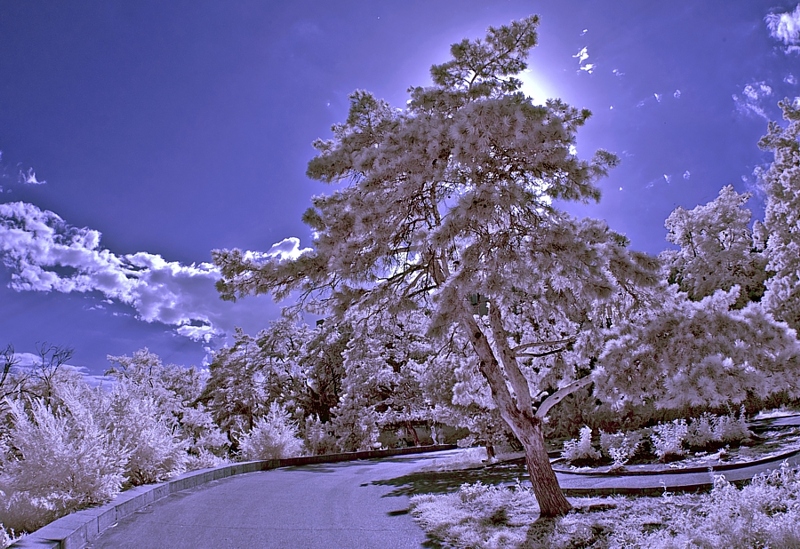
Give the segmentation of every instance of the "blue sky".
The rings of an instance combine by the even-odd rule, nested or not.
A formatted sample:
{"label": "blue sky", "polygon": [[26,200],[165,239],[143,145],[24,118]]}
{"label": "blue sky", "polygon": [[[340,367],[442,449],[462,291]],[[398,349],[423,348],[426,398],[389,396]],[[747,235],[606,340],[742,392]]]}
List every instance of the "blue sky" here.
{"label": "blue sky", "polygon": [[328,190],[304,176],[314,138],[330,136],[330,125],[345,119],[349,92],[362,87],[402,108],[408,86],[427,84],[429,66],[446,60],[450,43],[484,34],[486,28],[537,12],[541,18],[539,45],[531,54],[527,91],[537,100],[556,95],[595,114],[579,135],[578,155],[589,156],[599,146],[617,153],[623,161],[604,182],[601,204],[571,209],[580,214],[607,219],[613,228],[628,235],[634,248],[654,253],[666,248],[664,220],[676,206],[690,208],[713,199],[724,184],[755,193],[750,205],[758,219],[763,208],[753,170],[770,159],[755,146],[769,119],[779,119],[778,99],[800,97],[800,6],[776,0],[646,2],[627,0],[331,2],[86,1],[74,2],[8,0],[0,4],[0,337],[0,347],[12,342],[18,352],[33,352],[37,341],[75,347],[73,363],[97,374],[107,367],[106,355],[130,354],[145,345],[171,363],[198,364],[239,325],[252,334],[277,315],[279,307],[266,298],[249,298],[234,304],[220,302],[212,287],[217,274],[209,263],[211,249],[235,247],[252,250],[286,253],[310,243],[310,232],[299,220],[312,195]]}

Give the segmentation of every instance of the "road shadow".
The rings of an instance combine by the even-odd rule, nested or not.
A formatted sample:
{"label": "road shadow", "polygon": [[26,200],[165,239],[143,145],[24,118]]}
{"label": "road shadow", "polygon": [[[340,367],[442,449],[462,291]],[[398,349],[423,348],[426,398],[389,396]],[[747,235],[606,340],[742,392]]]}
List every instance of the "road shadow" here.
{"label": "road shadow", "polygon": [[372,481],[372,485],[390,486],[394,488],[381,497],[411,496],[428,493],[451,493],[457,491],[461,484],[481,482],[485,484],[496,485],[516,482],[518,479],[523,481],[527,479],[527,472],[524,465],[515,463],[476,469],[453,471],[420,471],[393,478]]}

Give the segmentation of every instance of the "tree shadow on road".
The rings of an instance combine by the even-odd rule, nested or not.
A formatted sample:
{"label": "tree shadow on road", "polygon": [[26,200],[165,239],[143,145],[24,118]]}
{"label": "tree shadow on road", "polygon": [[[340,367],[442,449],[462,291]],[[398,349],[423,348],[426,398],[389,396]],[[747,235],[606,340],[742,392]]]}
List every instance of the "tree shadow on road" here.
{"label": "tree shadow on road", "polygon": [[373,485],[394,486],[393,490],[381,497],[411,496],[428,493],[446,493],[455,492],[462,484],[480,482],[493,485],[504,484],[512,484],[519,480],[527,480],[527,473],[523,464],[511,464],[476,469],[453,471],[420,471],[394,478],[372,481]]}

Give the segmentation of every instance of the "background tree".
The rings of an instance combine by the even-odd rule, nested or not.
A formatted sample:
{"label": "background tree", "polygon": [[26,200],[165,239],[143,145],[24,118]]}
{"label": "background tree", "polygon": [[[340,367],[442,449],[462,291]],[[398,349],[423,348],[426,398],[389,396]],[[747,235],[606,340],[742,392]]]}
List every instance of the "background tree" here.
{"label": "background tree", "polygon": [[665,226],[668,230],[667,240],[679,246],[679,250],[669,250],[662,253],[661,257],[669,271],[669,280],[676,284],[694,300],[700,300],[720,289],[727,291],[735,285],[740,286],[740,294],[733,307],[741,308],[751,301],[759,301],[764,292],[765,268],[766,259],[756,245],[750,228],[751,212],[745,206],[751,195],[747,193],[739,194],[729,185],[722,189],[715,200],[687,211],[680,207],[674,210],[666,220]]}
{"label": "background tree", "polygon": [[344,450],[353,450],[366,448],[375,443],[381,430],[391,429],[404,432],[413,444],[420,445],[420,439],[415,424],[429,423],[433,407],[423,396],[419,381],[432,352],[429,340],[424,337],[426,316],[423,310],[414,309],[392,312],[378,311],[374,314],[363,315],[356,305],[349,310],[347,315],[352,334],[343,355],[345,376],[342,381],[342,394],[340,404],[334,409],[336,433]]}
{"label": "background tree", "polygon": [[800,345],[793,332],[785,323],[776,321],[759,303],[752,303],[741,309],[731,309],[741,294],[736,285],[726,292],[721,290],[698,301],[690,301],[672,285],[664,294],[662,305],[641,310],[637,319],[614,328],[615,335],[607,345],[599,361],[604,370],[596,385],[600,396],[620,409],[633,400],[635,404],[650,403],[660,409],[669,409],[738,406],[749,399],[765,399],[775,393],[787,393],[795,399],[800,393]]}
{"label": "background tree", "polygon": [[[652,280],[653,261],[627,250],[625,240],[599,221],[574,219],[554,206],[554,201],[588,201],[600,198],[595,181],[617,162],[614,156],[600,150],[590,162],[575,156],[575,134],[590,115],[555,99],[540,107],[520,92],[521,82],[513,76],[525,69],[528,52],[536,44],[538,19],[534,16],[488,31],[485,40],[465,40],[451,47],[452,60],[431,68],[433,86],[412,88],[406,110],[396,110],[364,91],[353,92],[348,120],[333,127],[333,140],[314,142],[320,154],[309,163],[308,176],[326,182],[349,182],[331,194],[315,197],[303,220],[315,231],[314,249],[293,260],[281,261],[233,250],[215,250],[214,259],[224,275],[218,286],[224,298],[267,292],[280,299],[296,291],[305,305],[336,314],[357,304],[364,315],[406,307],[411,299],[429,311],[428,334],[441,339],[456,325],[478,357],[478,368],[488,383],[500,415],[525,447],[528,468],[542,515],[563,515],[570,507],[550,466],[542,433],[542,415],[567,392],[587,384],[578,378],[586,373],[605,318],[606,306]],[[531,385],[540,393],[540,382],[560,389],[535,409]],[[489,315],[476,317],[468,299],[475,295],[486,296]],[[547,359],[564,351],[571,351],[570,360]]]}
{"label": "background tree", "polygon": [[[205,373],[193,367],[189,368],[173,364],[163,364],[159,356],[145,348],[136,352],[131,356],[108,356],[113,366],[105,373],[118,381],[111,391],[116,399],[117,415],[125,415],[121,410],[128,409],[131,415],[151,415],[166,425],[168,434],[175,439],[175,445],[189,451],[190,461],[187,467],[194,468],[216,465],[227,452],[228,440],[214,422],[212,416],[198,400],[204,389],[207,377]],[[147,421],[140,421],[142,430]]]}
{"label": "background tree", "polygon": [[767,269],[773,273],[766,283],[765,304],[777,318],[786,322],[797,331],[800,327],[800,141],[800,107],[786,99],[779,103],[787,126],[782,128],[777,122],[770,122],[767,134],[758,143],[762,149],[774,151],[774,159],[769,169],[761,175],[766,195],[764,226],[768,235],[765,252],[768,259]]}

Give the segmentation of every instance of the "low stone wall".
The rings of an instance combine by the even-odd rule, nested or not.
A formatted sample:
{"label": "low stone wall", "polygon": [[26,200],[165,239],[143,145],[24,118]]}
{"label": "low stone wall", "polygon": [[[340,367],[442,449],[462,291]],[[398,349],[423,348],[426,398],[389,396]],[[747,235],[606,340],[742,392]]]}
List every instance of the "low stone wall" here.
{"label": "low stone wall", "polygon": [[82,549],[108,528],[140,509],[176,492],[195,487],[216,480],[239,474],[268,470],[281,467],[360,460],[456,449],[456,445],[436,445],[385,450],[376,450],[345,453],[237,463],[210,469],[193,471],[159,484],[139,486],[122,492],[108,504],[75,512],[54,521],[14,543],[9,547],[14,548]]}

